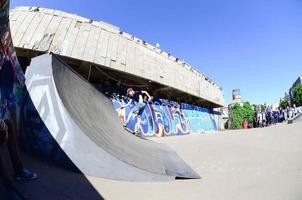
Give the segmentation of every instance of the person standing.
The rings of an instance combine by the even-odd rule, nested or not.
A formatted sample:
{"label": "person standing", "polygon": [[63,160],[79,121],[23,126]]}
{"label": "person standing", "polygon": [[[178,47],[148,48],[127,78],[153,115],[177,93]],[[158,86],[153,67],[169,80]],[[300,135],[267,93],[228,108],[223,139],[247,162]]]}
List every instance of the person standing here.
{"label": "person standing", "polygon": [[[37,174],[31,172],[25,169],[21,159],[18,141],[18,134],[16,130],[16,85],[24,86],[25,79],[18,62],[13,57],[14,51],[9,26],[9,0],[0,1],[0,174],[7,191],[10,200],[16,200],[22,198],[14,186],[14,180],[25,181],[33,180],[37,178]],[[8,148],[10,158],[12,165],[9,165],[5,159],[5,153],[4,148]],[[9,170],[10,166],[12,166],[13,170]],[[10,171],[14,172],[13,176]]]}

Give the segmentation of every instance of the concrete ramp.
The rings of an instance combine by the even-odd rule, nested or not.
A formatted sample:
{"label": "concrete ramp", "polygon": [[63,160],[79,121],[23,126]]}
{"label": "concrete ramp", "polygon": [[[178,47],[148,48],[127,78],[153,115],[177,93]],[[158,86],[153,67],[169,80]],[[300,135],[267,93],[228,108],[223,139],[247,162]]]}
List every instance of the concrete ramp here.
{"label": "concrete ramp", "polygon": [[84,174],[94,176],[118,180],[137,181],[155,181],[172,180],[176,178],[200,178],[177,154],[166,146],[162,144],[139,138],[130,134],[123,128],[113,107],[111,100],[99,92],[90,84],[79,76],[66,64],[56,56],[51,54],[45,54],[32,59],[31,63],[26,72],[26,84],[29,95],[34,106],[43,122],[51,135],[56,141],[64,152],[70,159]]}
{"label": "concrete ramp", "polygon": [[302,113],[298,112],[300,113],[297,114],[293,117],[288,120],[288,124],[299,122],[302,122]]}

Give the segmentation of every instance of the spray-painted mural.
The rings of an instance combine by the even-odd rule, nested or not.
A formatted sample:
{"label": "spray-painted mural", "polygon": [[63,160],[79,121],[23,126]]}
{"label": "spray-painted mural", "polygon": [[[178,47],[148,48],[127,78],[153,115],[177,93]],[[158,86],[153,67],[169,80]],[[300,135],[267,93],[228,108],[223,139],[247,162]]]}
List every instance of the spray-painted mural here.
{"label": "spray-painted mural", "polygon": [[1,8],[0,17],[0,71],[1,69],[0,78],[0,119],[5,119],[14,120],[16,119],[19,125],[19,119],[18,115],[19,109],[16,109],[16,103],[20,103],[20,99],[22,95],[21,91],[24,84],[25,79],[17,58],[13,45],[10,31],[9,20],[9,0],[2,0],[0,3],[0,10]]}
{"label": "spray-painted mural", "polygon": [[56,142],[45,126],[33,104],[27,92],[25,85],[25,78],[15,52],[11,35],[9,23],[9,0],[0,0],[0,77],[0,120],[8,120],[12,122],[19,133],[20,146],[27,152],[32,152],[44,159],[48,161],[51,161],[56,164],[72,170],[77,171],[77,169]]}
{"label": "spray-painted mural", "polygon": [[172,135],[183,135],[191,133],[203,133],[209,131],[218,131],[218,126],[219,114],[214,111],[209,109],[182,103],[180,105],[176,102],[160,99],[147,103],[144,111],[140,117],[132,113],[131,111],[137,103],[133,101],[129,106],[124,106],[128,104],[128,100],[125,98],[120,98],[116,95],[112,95],[112,100],[115,110],[116,110],[121,121],[123,124],[128,118],[127,128],[134,132],[140,131],[143,136],[156,136],[160,137]]}

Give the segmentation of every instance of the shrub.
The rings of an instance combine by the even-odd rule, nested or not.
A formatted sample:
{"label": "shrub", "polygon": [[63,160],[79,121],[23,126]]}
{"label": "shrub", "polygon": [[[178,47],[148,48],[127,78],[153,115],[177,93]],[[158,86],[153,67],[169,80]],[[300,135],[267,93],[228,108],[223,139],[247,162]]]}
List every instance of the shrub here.
{"label": "shrub", "polygon": [[280,100],[279,107],[280,108],[284,109],[287,108],[288,104],[288,100]]}
{"label": "shrub", "polygon": [[241,105],[237,103],[232,106],[232,128],[234,129],[238,129],[242,128],[242,124],[245,119],[247,119],[247,120],[250,125],[253,121],[253,119],[255,112],[255,111],[252,107],[249,102],[245,102],[242,107]]}

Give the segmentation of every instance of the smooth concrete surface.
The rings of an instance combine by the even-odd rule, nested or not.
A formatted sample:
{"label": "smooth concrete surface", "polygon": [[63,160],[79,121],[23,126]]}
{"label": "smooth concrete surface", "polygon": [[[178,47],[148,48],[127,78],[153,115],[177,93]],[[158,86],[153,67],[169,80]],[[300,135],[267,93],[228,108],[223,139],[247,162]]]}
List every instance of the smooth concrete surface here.
{"label": "smooth concrete surface", "polygon": [[246,130],[231,131],[209,134],[202,134],[163,138],[154,140],[165,143],[177,150],[179,154],[199,172],[203,174],[203,179],[187,180],[178,180],[171,182],[135,182],[115,181],[79,175],[42,162],[35,158],[27,155],[23,155],[26,167],[39,173],[39,180],[31,182],[17,184],[18,189],[33,200],[50,200],[54,199],[67,200],[78,200],[83,199],[96,200],[102,198],[94,192],[98,191],[104,199],[111,200],[141,199],[148,200],[168,200],[172,199],[179,200],[244,200],[302,200],[302,123],[288,124],[282,124],[271,127]]}
{"label": "smooth concrete surface", "polygon": [[[174,178],[200,178],[176,153],[165,145],[155,142],[141,139],[128,133],[122,125],[113,107],[111,100],[100,92],[93,86],[74,72],[69,66],[56,56],[51,54],[46,54],[33,58],[31,63],[26,72],[26,85],[28,92],[35,107],[49,132],[43,134],[50,134],[56,141],[71,160],[85,175],[89,175],[117,180],[138,181],[152,181],[174,180]],[[43,132],[39,132],[42,138]]]}
{"label": "smooth concrete surface", "polygon": [[[29,200],[102,200],[103,198],[100,194],[100,189],[97,191],[84,175],[76,173],[66,170],[62,169],[41,160],[35,157],[22,153],[22,158],[24,162],[25,167],[33,172],[38,173],[38,179],[36,180],[27,182],[19,181],[16,182],[15,186],[20,193]],[[6,196],[9,195],[5,191],[1,182],[0,183],[0,200],[11,200]]]}
{"label": "smooth concrete surface", "polygon": [[198,173],[202,173],[203,178],[199,180],[178,180],[174,182],[159,182],[154,183],[148,182],[142,183],[111,181],[92,177],[88,177],[94,186],[101,191],[105,199],[155,199],[160,200],[179,199],[188,200],[186,199],[221,200],[302,200],[302,123],[289,124],[291,125],[284,124],[263,128],[244,130],[227,131],[218,133],[208,134],[191,135],[179,137],[170,137],[158,139],[154,138],[155,140],[169,145],[193,167]]}

